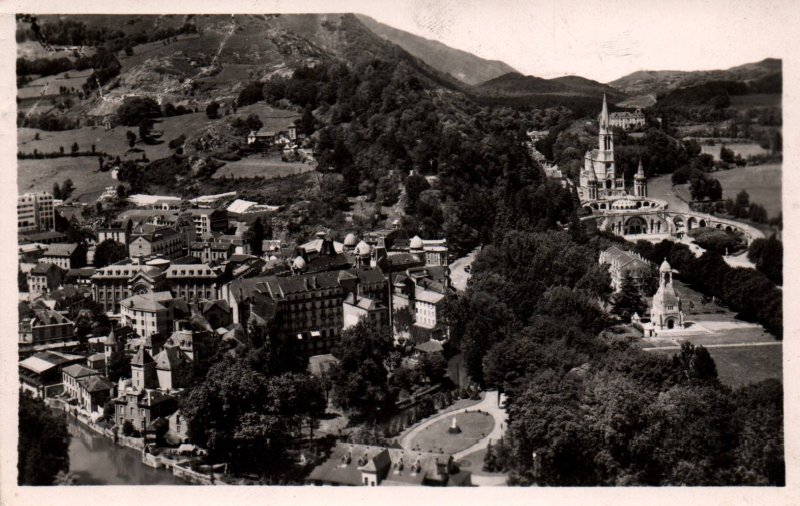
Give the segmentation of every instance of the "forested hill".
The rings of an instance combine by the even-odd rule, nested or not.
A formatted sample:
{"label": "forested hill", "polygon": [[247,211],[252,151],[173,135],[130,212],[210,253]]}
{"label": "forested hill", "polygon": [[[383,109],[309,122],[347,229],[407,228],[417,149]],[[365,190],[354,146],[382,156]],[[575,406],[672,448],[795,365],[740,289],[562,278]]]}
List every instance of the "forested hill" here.
{"label": "forested hill", "polygon": [[481,83],[468,89],[469,94],[484,102],[507,105],[518,105],[541,108],[561,105],[569,107],[580,116],[599,109],[604,94],[608,96],[609,101],[613,103],[623,100],[627,96],[618,90],[602,83],[578,76],[566,76],[550,79],[546,79],[534,76],[526,76],[516,72],[512,72]]}
{"label": "forested hill", "polygon": [[746,84],[766,79],[780,81],[782,77],[782,59],[768,58],[761,61],[742,65],[723,70],[683,71],[654,71],[644,70],[635,72],[610,82],[609,85],[625,93],[633,95],[662,94],[680,88],[702,85],[714,81],[732,81]]}
{"label": "forested hill", "polygon": [[450,74],[466,84],[475,85],[510,72],[517,72],[503,61],[483,59],[468,52],[452,48],[440,42],[424,38],[379,22],[367,16],[358,14],[357,18],[372,31],[383,38],[399,46],[439,71]]}

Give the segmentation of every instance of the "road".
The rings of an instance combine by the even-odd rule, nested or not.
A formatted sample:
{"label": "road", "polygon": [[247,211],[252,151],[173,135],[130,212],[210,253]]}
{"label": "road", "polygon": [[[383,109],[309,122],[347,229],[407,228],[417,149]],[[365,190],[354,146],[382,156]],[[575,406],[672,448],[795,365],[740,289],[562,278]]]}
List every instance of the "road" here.
{"label": "road", "polygon": [[452,285],[455,289],[462,292],[466,290],[467,283],[472,274],[465,271],[465,268],[472,264],[480,248],[477,248],[467,255],[456,260],[449,266]]}

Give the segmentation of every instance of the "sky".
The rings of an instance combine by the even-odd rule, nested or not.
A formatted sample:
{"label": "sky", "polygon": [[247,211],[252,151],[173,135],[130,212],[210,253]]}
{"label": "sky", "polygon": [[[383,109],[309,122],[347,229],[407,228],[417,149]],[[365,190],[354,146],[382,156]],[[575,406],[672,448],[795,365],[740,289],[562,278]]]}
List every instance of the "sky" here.
{"label": "sky", "polygon": [[508,0],[504,1],[464,0],[455,1],[410,0],[387,7],[387,2],[345,2],[358,11],[386,24],[469,52],[484,58],[502,60],[524,74],[548,78],[574,74],[607,83],[637,70],[697,70],[722,69],[771,57],[784,58],[793,24],[797,29],[797,10],[786,0],[669,0],[607,0],[601,1],[553,0]]}

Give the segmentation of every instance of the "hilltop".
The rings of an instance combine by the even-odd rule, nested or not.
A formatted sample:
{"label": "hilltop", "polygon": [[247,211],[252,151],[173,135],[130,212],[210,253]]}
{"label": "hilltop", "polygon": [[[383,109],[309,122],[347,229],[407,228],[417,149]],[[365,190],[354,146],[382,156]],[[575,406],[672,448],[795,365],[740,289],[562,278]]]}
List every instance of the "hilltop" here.
{"label": "hilltop", "polygon": [[368,28],[381,37],[397,45],[441,72],[446,73],[469,85],[475,85],[511,72],[517,71],[502,61],[480,58],[468,52],[452,48],[440,42],[424,38],[379,22],[367,16],[358,14],[357,18]]}
{"label": "hilltop", "polygon": [[632,73],[610,82],[606,84],[630,95],[655,95],[684,87],[700,85],[713,81],[733,81],[745,83],[754,82],[762,79],[782,75],[782,59],[768,58],[761,61],[742,65],[723,70],[679,71],[665,70],[659,71],[643,70]]}

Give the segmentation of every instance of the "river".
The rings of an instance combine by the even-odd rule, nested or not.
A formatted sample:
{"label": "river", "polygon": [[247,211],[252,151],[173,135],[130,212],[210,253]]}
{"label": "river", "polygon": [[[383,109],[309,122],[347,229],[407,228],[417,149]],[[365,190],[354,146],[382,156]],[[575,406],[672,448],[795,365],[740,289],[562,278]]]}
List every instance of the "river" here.
{"label": "river", "polygon": [[68,428],[72,438],[69,448],[70,464],[70,471],[79,477],[79,485],[186,485],[185,481],[176,477],[169,471],[162,469],[155,469],[144,465],[141,461],[140,453],[133,449],[117,446],[110,440],[91,431],[72,418],[68,416]]}

